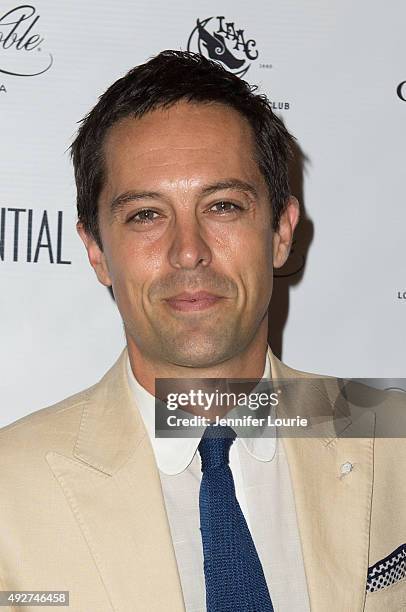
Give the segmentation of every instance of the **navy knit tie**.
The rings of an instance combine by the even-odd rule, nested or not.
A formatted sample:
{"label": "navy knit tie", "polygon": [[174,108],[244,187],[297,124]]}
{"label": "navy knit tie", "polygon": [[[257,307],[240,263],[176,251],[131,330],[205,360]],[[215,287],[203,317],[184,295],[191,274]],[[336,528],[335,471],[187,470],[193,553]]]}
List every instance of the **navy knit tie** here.
{"label": "navy knit tie", "polygon": [[245,519],[236,497],[233,478],[229,463],[229,450],[237,435],[231,427],[211,425],[206,429],[198,447],[202,461],[202,476],[199,499],[200,511],[200,526],[203,548],[207,612],[274,612],[261,563]]}

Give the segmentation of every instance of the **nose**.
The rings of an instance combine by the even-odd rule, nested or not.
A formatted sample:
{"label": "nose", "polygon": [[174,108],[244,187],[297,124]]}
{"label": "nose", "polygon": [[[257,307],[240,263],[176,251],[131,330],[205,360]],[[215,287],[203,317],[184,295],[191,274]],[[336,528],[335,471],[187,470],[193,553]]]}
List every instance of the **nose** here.
{"label": "nose", "polygon": [[173,239],[168,254],[170,263],[174,268],[181,269],[194,269],[200,265],[205,266],[210,264],[212,257],[211,251],[202,234],[202,231],[196,219],[192,220],[177,221],[175,225]]}

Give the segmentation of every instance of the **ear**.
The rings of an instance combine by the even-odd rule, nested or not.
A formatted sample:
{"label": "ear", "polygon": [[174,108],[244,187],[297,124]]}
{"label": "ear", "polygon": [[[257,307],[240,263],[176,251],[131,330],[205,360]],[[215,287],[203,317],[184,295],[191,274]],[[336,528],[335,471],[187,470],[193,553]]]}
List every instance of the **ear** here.
{"label": "ear", "polygon": [[273,238],[273,264],[275,268],[280,268],[287,260],[291,247],[294,231],[299,220],[300,214],[300,209],[298,200],[294,196],[290,196],[283,212],[281,215],[278,229],[275,232]]}
{"label": "ear", "polygon": [[99,282],[108,287],[112,285],[106,260],[103,252],[95,240],[84,228],[81,222],[78,222],[76,226],[77,231],[85,246],[88,255],[88,259],[96,274]]}

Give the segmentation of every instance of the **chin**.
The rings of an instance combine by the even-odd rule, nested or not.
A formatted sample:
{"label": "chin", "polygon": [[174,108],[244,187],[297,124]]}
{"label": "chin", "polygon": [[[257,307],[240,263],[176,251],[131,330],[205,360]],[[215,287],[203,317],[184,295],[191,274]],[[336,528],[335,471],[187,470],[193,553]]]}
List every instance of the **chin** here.
{"label": "chin", "polygon": [[232,357],[233,353],[232,347],[228,346],[222,346],[218,344],[213,344],[212,337],[209,342],[200,341],[196,339],[191,343],[186,346],[181,347],[168,344],[170,348],[170,353],[167,349],[163,352],[167,353],[167,360],[174,364],[181,366],[195,368],[204,368],[212,367]]}

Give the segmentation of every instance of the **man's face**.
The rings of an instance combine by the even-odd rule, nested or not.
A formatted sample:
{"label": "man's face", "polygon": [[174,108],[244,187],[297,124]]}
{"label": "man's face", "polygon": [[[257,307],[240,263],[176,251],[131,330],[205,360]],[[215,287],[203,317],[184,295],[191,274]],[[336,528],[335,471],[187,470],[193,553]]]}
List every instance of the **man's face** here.
{"label": "man's face", "polygon": [[[283,265],[289,248],[277,233],[273,237],[271,209],[267,187],[254,158],[254,138],[248,122],[234,110],[221,104],[194,104],[181,102],[168,109],[153,111],[140,119],[126,118],[114,125],[107,134],[104,145],[106,178],[99,202],[99,225],[103,250],[79,227],[79,231],[87,247],[90,260],[101,283],[112,287],[124,323],[128,341],[141,353],[153,361],[192,367],[209,367],[231,358],[244,350],[267,325],[267,310],[272,291],[272,265]],[[198,299],[197,291],[211,295]]]}

